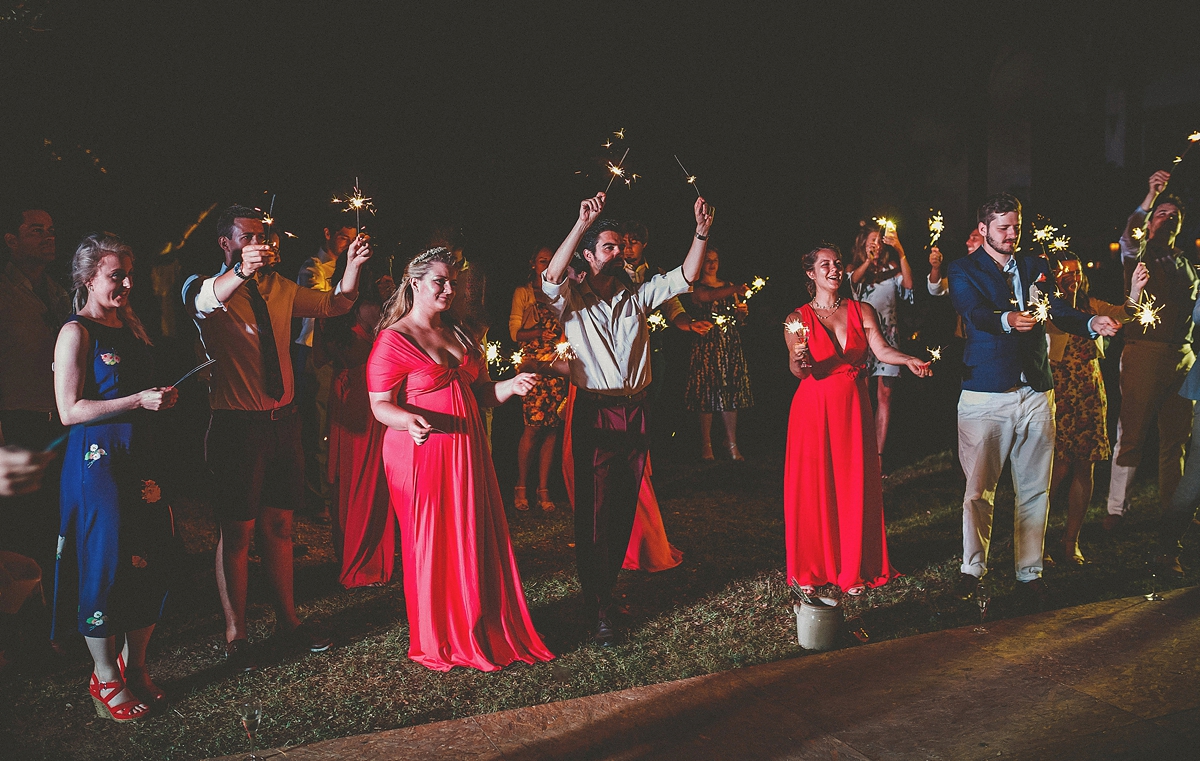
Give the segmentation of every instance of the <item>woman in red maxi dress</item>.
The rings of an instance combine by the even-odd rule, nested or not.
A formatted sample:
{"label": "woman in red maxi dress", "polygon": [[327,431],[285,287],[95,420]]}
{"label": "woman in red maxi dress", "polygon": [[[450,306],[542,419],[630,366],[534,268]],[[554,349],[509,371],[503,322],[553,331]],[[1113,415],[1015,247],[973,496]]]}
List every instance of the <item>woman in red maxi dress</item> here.
{"label": "woman in red maxi dress", "polygon": [[790,314],[784,324],[791,371],[801,381],[791,405],[785,466],[784,500],[788,582],[800,585],[807,593],[830,582],[853,596],[899,575],[888,561],[883,511],[882,480],[867,382],[861,373],[869,349],[883,362],[906,366],[920,378],[930,375],[929,364],[892,348],[883,337],[874,309],[868,304],[838,297],[843,275],[840,253],[833,245],[823,245],[805,255],[803,263],[812,300]]}
{"label": "woman in red maxi dress", "polygon": [[538,376],[523,372],[508,380],[492,383],[478,346],[447,317],[457,278],[457,265],[450,250],[438,248],[422,252],[408,264],[397,294],[388,302],[368,364],[367,379],[373,415],[388,428],[384,440],[384,467],[401,530],[404,585],[410,636],[409,657],[433,670],[446,671],[457,665],[491,672],[517,661],[531,663],[554,658],[533,627],[513,552],[503,506],[480,411],[480,404],[493,406],[529,392]]}
{"label": "woman in red maxi dress", "polygon": [[391,579],[394,566],[396,519],[390,505],[389,491],[383,467],[383,444],[386,427],[372,416],[367,390],[366,369],[383,303],[395,289],[390,275],[376,276],[360,289],[360,296],[353,309],[345,315],[320,321],[314,334],[314,351],[333,363],[334,369],[328,404],[329,434],[328,478],[337,497],[337,509],[331,516],[331,531],[335,553],[340,563],[339,582],[346,588],[384,585]]}

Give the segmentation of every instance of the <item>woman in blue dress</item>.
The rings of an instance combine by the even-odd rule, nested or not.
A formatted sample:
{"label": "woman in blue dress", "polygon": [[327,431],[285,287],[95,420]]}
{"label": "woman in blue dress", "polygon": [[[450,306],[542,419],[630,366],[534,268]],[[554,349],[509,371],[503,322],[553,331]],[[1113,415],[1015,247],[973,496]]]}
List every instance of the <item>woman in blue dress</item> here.
{"label": "woman in blue dress", "polygon": [[[75,624],[84,637],[95,664],[89,687],[99,716],[125,722],[143,718],[164,695],[146,673],[145,650],[166,596],[168,573],[175,559],[173,515],[159,485],[149,412],[171,407],[178,396],[173,388],[152,387],[154,371],[147,334],[129,305],[133,260],[131,248],[112,234],[92,234],[82,240],[72,262],[75,313],[61,329],[55,349],[55,387],[57,408],[64,425],[72,426],[64,456],[61,485],[61,524],[57,556],[54,632],[58,633],[71,625],[61,611],[77,610]],[[77,574],[78,604],[70,590]]]}

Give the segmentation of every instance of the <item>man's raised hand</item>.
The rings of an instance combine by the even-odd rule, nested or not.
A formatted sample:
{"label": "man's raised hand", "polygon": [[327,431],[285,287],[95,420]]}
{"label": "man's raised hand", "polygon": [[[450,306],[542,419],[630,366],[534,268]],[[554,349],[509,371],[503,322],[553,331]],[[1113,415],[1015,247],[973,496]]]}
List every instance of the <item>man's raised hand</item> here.
{"label": "man's raised hand", "polygon": [[696,228],[696,235],[707,236],[712,225],[714,216],[714,209],[706,203],[702,197],[698,197],[694,208],[697,227]]}
{"label": "man's raised hand", "polygon": [[594,196],[581,202],[579,216],[579,222],[583,225],[585,230],[589,226],[599,217],[603,210],[606,199],[606,195],[603,191]]}

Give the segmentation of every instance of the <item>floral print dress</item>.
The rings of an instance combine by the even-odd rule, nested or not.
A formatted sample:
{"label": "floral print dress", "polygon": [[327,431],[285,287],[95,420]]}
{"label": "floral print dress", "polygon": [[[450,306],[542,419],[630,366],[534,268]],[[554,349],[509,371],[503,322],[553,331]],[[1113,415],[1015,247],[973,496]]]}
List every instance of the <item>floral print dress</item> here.
{"label": "floral print dress", "polygon": [[684,303],[693,319],[713,321],[714,327],[703,335],[697,335],[692,346],[687,383],[685,389],[685,403],[687,411],[707,413],[731,411],[753,407],[753,397],[735,309],[735,298],[731,297],[710,304],[710,311],[706,311],[689,297]]}
{"label": "floral print dress", "polygon": [[[886,341],[894,348],[898,348],[898,334],[897,310],[900,300],[913,304],[913,291],[903,287],[903,277],[898,272],[895,276],[876,282],[862,282],[852,287],[856,299],[870,304],[876,310],[881,331]],[[881,362],[868,350],[866,363],[866,375],[896,377],[900,375],[900,367]]]}
{"label": "floral print dress", "polygon": [[[562,413],[567,393],[567,378],[542,376],[536,383],[532,391],[523,398],[523,413],[525,425],[531,427],[556,427],[562,425]],[[551,361],[555,359],[557,344],[565,340],[561,327],[546,304],[535,300],[533,307],[536,311],[536,321],[533,327],[540,331],[538,338],[522,343],[522,351],[524,355],[540,361]]]}
{"label": "floral print dress", "polygon": [[1054,386],[1055,418],[1055,455],[1077,462],[1094,462],[1111,458],[1111,448],[1107,430],[1107,398],[1098,358],[1099,354],[1095,340],[1070,334],[1061,360],[1051,363]]}

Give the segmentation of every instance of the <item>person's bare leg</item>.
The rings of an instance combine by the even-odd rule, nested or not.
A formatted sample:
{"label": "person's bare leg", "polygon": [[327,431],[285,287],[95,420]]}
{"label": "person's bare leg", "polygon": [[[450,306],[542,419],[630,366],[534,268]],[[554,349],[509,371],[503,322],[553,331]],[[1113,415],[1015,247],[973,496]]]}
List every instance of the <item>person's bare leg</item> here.
{"label": "person's bare leg", "polygon": [[1079,536],[1090,502],[1094,486],[1094,462],[1076,462],[1074,466],[1074,472],[1070,486],[1067,518],[1063,542],[1068,561],[1073,556],[1083,557],[1078,545]]}
{"label": "person's bare leg", "polygon": [[701,458],[705,460],[714,460],[711,444],[712,413],[707,413],[701,412],[699,414]]}
{"label": "person's bare leg", "polygon": [[721,416],[725,431],[727,441],[727,445],[731,455],[734,460],[742,460],[743,458],[738,448],[737,441],[737,410],[722,411]]}
{"label": "person's bare leg", "polygon": [[280,631],[288,632],[296,628],[300,623],[295,611],[293,581],[292,511],[264,506],[260,525],[264,546],[263,555],[269,579],[276,597],[277,626]]}
{"label": "person's bare leg", "polygon": [[549,474],[552,466],[558,439],[558,428],[547,428],[540,449],[539,472],[539,491],[544,491],[548,489]]}
{"label": "person's bare leg", "polygon": [[218,591],[226,623],[226,642],[247,638],[245,618],[248,572],[248,555],[250,542],[256,522],[252,521],[222,522],[220,526],[215,565]]}
{"label": "person's bare leg", "polygon": [[[94,672],[98,680],[102,682],[117,682],[122,681],[117,664],[117,651],[114,636],[101,638],[97,637],[84,637],[85,641],[94,664]],[[108,693],[102,695],[110,705],[115,706],[138,699],[128,688],[124,688],[113,700]]]}
{"label": "person's bare leg", "polygon": [[526,489],[530,463],[537,435],[537,428],[530,426],[524,426],[518,445],[518,478],[516,486],[521,489]]}
{"label": "person's bare leg", "polygon": [[878,453],[882,456],[885,447],[890,419],[890,408],[894,379],[886,376],[878,376],[877,381],[877,405],[875,417],[877,443]]}
{"label": "person's bare leg", "polygon": [[159,687],[153,682],[148,673],[145,662],[147,647],[154,630],[155,624],[127,633],[123,655],[126,667],[126,681],[140,690],[145,699],[157,700],[162,693]]}

